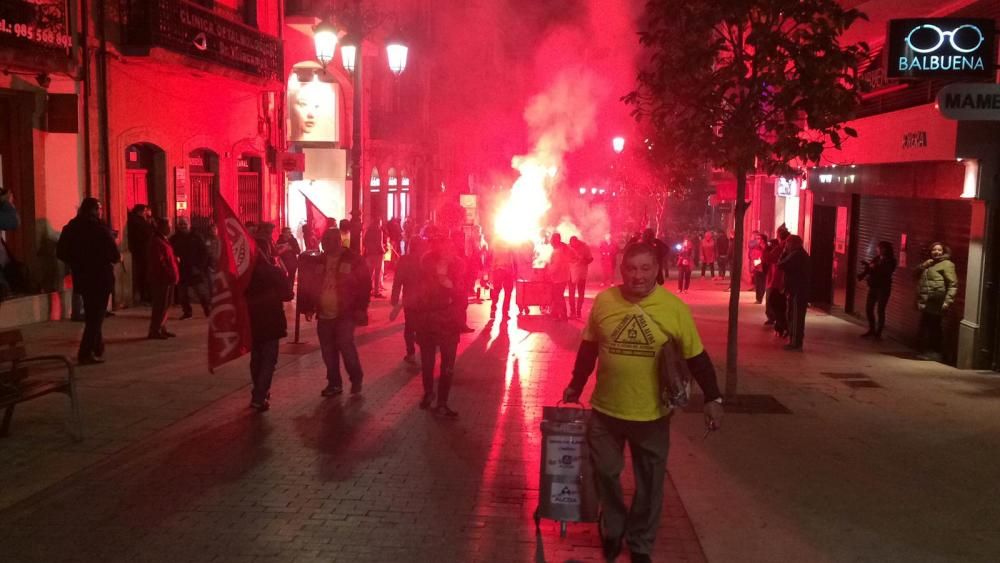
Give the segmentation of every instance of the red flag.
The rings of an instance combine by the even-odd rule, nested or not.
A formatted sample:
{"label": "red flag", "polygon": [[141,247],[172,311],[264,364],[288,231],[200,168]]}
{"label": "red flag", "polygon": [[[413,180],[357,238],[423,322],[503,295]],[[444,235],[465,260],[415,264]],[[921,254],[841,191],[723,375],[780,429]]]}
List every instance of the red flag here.
{"label": "red flag", "polygon": [[318,249],[324,233],[330,227],[332,222],[311,200],[307,194],[303,193],[305,199],[307,211],[307,217],[306,221],[307,227],[307,233],[303,235],[306,239],[306,247],[309,251]]}
{"label": "red flag", "polygon": [[209,365],[210,371],[249,352],[251,345],[250,321],[244,293],[249,282],[256,257],[256,244],[222,196],[216,192],[214,196],[214,218],[218,231],[220,254],[217,266],[212,275],[212,297],[208,339]]}

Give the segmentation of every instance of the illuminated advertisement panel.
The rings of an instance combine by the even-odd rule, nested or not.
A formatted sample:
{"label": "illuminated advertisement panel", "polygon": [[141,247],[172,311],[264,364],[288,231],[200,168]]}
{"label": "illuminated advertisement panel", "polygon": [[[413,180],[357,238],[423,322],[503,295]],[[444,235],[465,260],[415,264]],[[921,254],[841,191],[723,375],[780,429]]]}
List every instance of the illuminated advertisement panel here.
{"label": "illuminated advertisement panel", "polygon": [[316,75],[310,80],[302,81],[293,73],[288,84],[289,140],[295,142],[320,142],[333,143],[339,141],[338,102],[339,90],[335,83],[321,81]]}
{"label": "illuminated advertisement panel", "polygon": [[887,42],[887,77],[892,78],[953,77],[993,79],[996,71],[996,38],[995,23],[993,19],[937,18],[933,19],[902,19],[890,21]]}

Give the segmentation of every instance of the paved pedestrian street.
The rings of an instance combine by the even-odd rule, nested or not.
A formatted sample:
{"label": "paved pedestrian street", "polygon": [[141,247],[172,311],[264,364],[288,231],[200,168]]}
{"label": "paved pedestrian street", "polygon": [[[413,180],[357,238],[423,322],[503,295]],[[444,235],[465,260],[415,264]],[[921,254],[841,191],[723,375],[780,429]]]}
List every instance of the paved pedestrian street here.
{"label": "paved pedestrian street", "polygon": [[[325,379],[312,325],[303,322],[302,344],[284,343],[272,393],[272,410],[260,415],[250,409],[246,357],[210,375],[204,368],[205,321],[170,322],[180,337],[171,341],[141,341],[149,310],[128,310],[109,320],[108,364],[79,370],[86,439],[74,444],[65,429],[67,402],[59,395],[18,406],[11,436],[0,441],[0,561],[512,561],[601,561],[595,525],[571,523],[564,538],[555,522],[544,521],[537,537],[531,515],[538,502],[541,406],[555,404],[569,377],[582,323],[531,318],[489,323],[488,304],[470,306],[470,324],[478,330],[462,338],[451,404],[460,414],[456,420],[441,419],[417,407],[422,393],[418,371],[404,362],[401,323],[389,323],[387,303],[374,304],[371,324],[357,334],[366,377],[362,395],[320,398]],[[857,339],[858,327],[837,317],[810,312],[805,353],[786,353],[761,325],[763,311],[744,293],[741,392],[774,396],[791,414],[729,414],[721,431],[705,438],[700,413],[681,413],[673,419],[670,479],[653,561],[990,561],[1000,552],[996,447],[1000,382],[994,374],[978,374],[906,359],[907,349],[891,341],[879,346]],[[724,358],[726,292],[722,284],[696,280],[688,299],[717,366]],[[70,352],[81,326],[70,323],[46,323],[25,329],[30,353]],[[878,387],[847,385],[863,376]]]}

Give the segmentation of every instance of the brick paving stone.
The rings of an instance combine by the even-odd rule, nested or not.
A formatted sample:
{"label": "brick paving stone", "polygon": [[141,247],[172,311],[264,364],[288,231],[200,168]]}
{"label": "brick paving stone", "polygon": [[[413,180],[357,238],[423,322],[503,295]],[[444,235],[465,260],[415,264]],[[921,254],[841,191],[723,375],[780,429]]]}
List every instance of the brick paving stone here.
{"label": "brick paving stone", "polygon": [[[311,561],[600,561],[599,542],[594,524],[570,524],[566,538],[560,537],[558,523],[543,521],[541,537],[535,535],[532,514],[537,503],[541,406],[555,403],[567,381],[578,342],[580,322],[561,323],[533,318],[503,326],[486,322],[487,304],[470,306],[470,322],[480,330],[462,339],[451,403],[460,413],[458,420],[441,420],[417,408],[422,391],[418,373],[402,362],[401,325],[387,323],[386,303],[374,304],[371,325],[357,334],[367,379],[362,397],[320,398],[324,369],[318,351],[282,357],[274,382],[272,410],[262,416],[247,409],[246,365],[229,367],[220,385],[188,358],[158,354],[144,361],[149,370],[126,358],[127,375],[112,366],[87,389],[87,409],[122,413],[131,394],[131,416],[115,421],[100,417],[84,447],[74,446],[81,455],[102,449],[101,459],[0,512],[0,538],[4,561]],[[670,478],[656,560],[705,560]],[[197,349],[194,339],[204,333],[193,325],[183,355]],[[313,328],[305,323],[302,337],[314,342]],[[31,425],[33,421],[17,420],[15,430]],[[46,439],[37,432],[25,430],[34,441]],[[110,356],[129,354],[112,346]],[[0,478],[11,480],[0,463]],[[25,442],[24,457],[35,455]],[[137,397],[129,388],[145,389]]]}

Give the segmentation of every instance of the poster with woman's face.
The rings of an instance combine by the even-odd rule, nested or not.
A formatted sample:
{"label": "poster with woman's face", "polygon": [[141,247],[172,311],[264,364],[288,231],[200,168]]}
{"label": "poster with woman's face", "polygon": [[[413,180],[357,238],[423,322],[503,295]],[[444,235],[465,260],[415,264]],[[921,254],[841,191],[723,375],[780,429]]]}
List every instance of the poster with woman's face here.
{"label": "poster with woman's face", "polygon": [[337,88],[335,84],[314,79],[306,82],[300,82],[293,76],[289,83],[288,92],[288,103],[290,123],[289,141],[312,142],[336,142],[340,139],[337,118]]}

